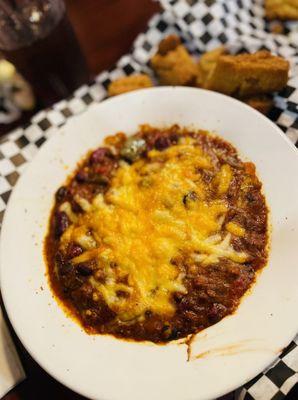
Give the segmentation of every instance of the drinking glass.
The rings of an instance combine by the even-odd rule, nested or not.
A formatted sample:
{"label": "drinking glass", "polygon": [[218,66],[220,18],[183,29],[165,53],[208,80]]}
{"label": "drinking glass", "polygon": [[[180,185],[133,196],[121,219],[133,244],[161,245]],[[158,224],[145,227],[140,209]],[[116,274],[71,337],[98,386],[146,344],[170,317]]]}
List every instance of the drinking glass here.
{"label": "drinking glass", "polygon": [[86,63],[75,34],[66,14],[64,0],[0,0],[0,50],[9,61],[13,63],[18,70],[31,84],[39,102],[43,105],[48,105],[71,94],[78,87],[89,80],[89,75]]}

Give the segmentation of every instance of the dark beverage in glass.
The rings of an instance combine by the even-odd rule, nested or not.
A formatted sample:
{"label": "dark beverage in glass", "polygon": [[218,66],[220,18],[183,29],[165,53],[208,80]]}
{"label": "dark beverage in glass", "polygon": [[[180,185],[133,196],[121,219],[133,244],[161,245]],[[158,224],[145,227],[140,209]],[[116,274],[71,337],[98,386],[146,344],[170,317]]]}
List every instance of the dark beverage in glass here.
{"label": "dark beverage in glass", "polygon": [[0,0],[0,50],[9,61],[13,63],[16,67],[31,84],[39,102],[44,106],[48,105],[71,94],[74,90],[89,80],[88,70],[78,42],[71,25],[66,15],[64,2],[60,0]]}

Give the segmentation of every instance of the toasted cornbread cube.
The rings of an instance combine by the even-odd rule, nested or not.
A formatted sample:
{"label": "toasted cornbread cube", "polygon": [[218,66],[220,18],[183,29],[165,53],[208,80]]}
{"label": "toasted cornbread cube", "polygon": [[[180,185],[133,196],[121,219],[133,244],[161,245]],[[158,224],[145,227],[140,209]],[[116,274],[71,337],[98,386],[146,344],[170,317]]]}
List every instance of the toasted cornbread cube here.
{"label": "toasted cornbread cube", "polygon": [[269,112],[273,105],[273,100],[271,96],[267,95],[261,95],[257,96],[253,96],[242,100],[244,101],[244,102],[253,108],[266,115]]}
{"label": "toasted cornbread cube", "polygon": [[266,0],[265,5],[266,17],[271,20],[273,19],[288,20],[298,20],[298,0]]}
{"label": "toasted cornbread cube", "polygon": [[212,72],[215,67],[219,57],[220,56],[226,53],[226,49],[222,46],[205,53],[200,57],[198,65],[199,72],[197,81],[198,85],[198,86],[203,87],[209,76]]}
{"label": "toasted cornbread cube", "polygon": [[274,20],[270,22],[269,26],[268,26],[271,33],[278,34],[284,34],[285,32],[285,27],[283,22],[276,20]]}
{"label": "toasted cornbread cube", "polygon": [[179,37],[177,35],[173,34],[171,34],[164,38],[159,44],[157,53],[160,55],[166,55],[169,51],[174,50],[180,45],[181,45],[181,41]]}
{"label": "toasted cornbread cube", "polygon": [[108,94],[109,96],[113,96],[132,91],[153,86],[153,84],[149,76],[145,74],[135,74],[137,75],[133,75],[124,77],[117,79],[110,84],[108,88]]}
{"label": "toasted cornbread cube", "polygon": [[160,83],[163,85],[191,85],[195,83],[197,78],[198,70],[196,63],[187,50],[181,43],[179,38],[175,35],[170,35],[161,42],[157,53],[151,58],[151,65],[156,74],[159,78]]}
{"label": "toasted cornbread cube", "polygon": [[281,57],[275,56],[267,51],[260,51],[253,54],[242,54],[234,56],[230,55],[224,55],[220,56],[212,73],[208,78],[206,84],[206,88],[230,95],[242,98],[248,96],[270,93],[280,90],[286,86],[288,78],[289,67],[289,63]]}

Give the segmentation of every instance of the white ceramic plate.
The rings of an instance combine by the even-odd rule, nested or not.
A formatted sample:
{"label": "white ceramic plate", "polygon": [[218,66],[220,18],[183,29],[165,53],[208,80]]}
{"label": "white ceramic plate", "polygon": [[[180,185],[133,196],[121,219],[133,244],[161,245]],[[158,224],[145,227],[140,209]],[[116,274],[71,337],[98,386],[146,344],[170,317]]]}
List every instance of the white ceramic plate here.
{"label": "white ceramic plate", "polygon": [[[298,235],[298,156],[295,149],[276,126],[263,116],[242,103],[220,94],[192,88],[167,87],[144,90],[116,97],[94,106],[81,116],[74,118],[48,141],[25,171],[11,197],[2,229],[1,250],[1,289],[8,315],[20,339],[31,354],[47,372],[72,389],[92,399],[109,400],[194,400],[211,399],[229,392],[253,377],[268,365],[295,335],[298,329],[297,313],[298,297],[297,239]],[[90,336],[83,332],[77,323],[68,318],[52,296],[45,274],[45,264],[43,258],[43,244],[54,193],[87,150],[99,146],[106,135],[121,131],[132,133],[143,123],[159,126],[175,124],[213,130],[235,145],[242,155],[255,163],[270,207],[273,230],[269,264],[260,275],[250,294],[246,296],[236,313],[197,335],[193,345],[191,361],[187,361],[186,345],[173,343],[163,346],[151,344],[127,342],[107,336]]]}

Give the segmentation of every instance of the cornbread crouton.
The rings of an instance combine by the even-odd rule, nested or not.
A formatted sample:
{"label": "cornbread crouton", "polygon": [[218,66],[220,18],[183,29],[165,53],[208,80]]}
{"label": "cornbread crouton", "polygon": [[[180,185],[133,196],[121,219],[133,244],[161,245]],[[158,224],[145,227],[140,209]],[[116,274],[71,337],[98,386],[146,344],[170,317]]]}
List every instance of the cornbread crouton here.
{"label": "cornbread crouton", "polygon": [[198,86],[199,86],[203,87],[205,82],[207,81],[209,76],[212,72],[218,60],[219,56],[220,56],[226,53],[226,49],[222,46],[205,53],[200,57],[198,65],[199,72],[197,80]]}
{"label": "cornbread crouton", "polygon": [[174,50],[180,45],[181,45],[181,41],[179,37],[177,35],[173,34],[171,35],[169,35],[160,42],[159,44],[157,53],[160,55],[166,55],[169,51]]}
{"label": "cornbread crouton", "polygon": [[269,25],[269,30],[271,33],[278,34],[284,34],[285,32],[285,28],[283,23],[279,21],[275,20],[273,21],[271,21]]}
{"label": "cornbread crouton", "polygon": [[287,20],[298,20],[298,0],[267,0],[265,1],[265,5],[266,17],[270,20],[274,19]]}
{"label": "cornbread crouton", "polygon": [[267,95],[261,95],[257,96],[253,96],[248,98],[243,99],[244,102],[253,108],[266,115],[269,112],[273,105],[273,100],[271,96]]}
{"label": "cornbread crouton", "polygon": [[223,55],[219,57],[216,65],[206,83],[206,88],[237,97],[243,98],[243,97],[269,93],[280,90],[286,86],[288,78],[289,64],[286,60],[280,57],[272,55],[267,51],[260,51],[253,54],[242,54],[234,56],[230,55]]}
{"label": "cornbread crouton", "polygon": [[153,86],[153,84],[149,76],[145,74],[135,74],[137,75],[133,75],[124,77],[117,79],[110,84],[108,88],[108,94],[109,96],[113,96],[132,91]]}
{"label": "cornbread crouton", "polygon": [[159,43],[158,52],[151,58],[151,65],[156,74],[159,78],[160,83],[163,85],[190,85],[195,84],[198,72],[197,66],[194,60],[188,52],[186,48],[182,45],[179,38],[175,35],[170,35]]}

